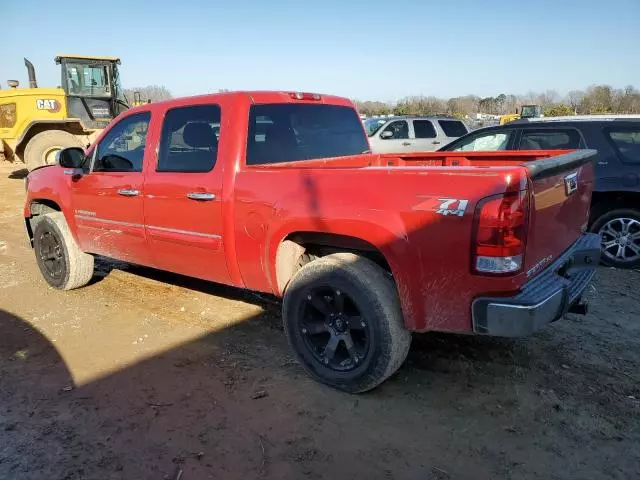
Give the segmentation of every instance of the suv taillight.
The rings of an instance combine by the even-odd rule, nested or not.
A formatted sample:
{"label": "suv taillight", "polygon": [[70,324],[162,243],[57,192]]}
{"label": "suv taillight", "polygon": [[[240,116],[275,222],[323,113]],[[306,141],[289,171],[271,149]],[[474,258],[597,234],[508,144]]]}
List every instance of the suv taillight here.
{"label": "suv taillight", "polygon": [[527,230],[529,203],[527,190],[518,192],[502,194],[485,198],[479,202],[475,212],[474,225],[474,233],[472,247],[472,265],[475,272],[483,274],[511,274],[519,272],[523,266]]}

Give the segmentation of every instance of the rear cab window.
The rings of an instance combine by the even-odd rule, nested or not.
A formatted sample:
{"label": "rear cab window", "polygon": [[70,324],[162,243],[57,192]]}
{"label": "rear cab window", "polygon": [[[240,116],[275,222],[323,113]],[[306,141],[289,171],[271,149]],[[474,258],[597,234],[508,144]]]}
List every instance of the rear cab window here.
{"label": "rear cab window", "polygon": [[249,114],[249,128],[247,142],[246,165],[259,165],[357,155],[370,151],[360,117],[352,107],[318,104],[286,104],[260,104],[251,106]]}
{"label": "rear cab window", "polygon": [[640,126],[633,127],[619,127],[609,128],[604,131],[608,141],[613,145],[614,149],[623,162],[636,164],[640,163]]}
{"label": "rear cab window", "polygon": [[468,132],[467,128],[463,122],[456,120],[438,120],[439,125],[447,137],[455,137],[457,138],[466,135]]}
{"label": "rear cab window", "polygon": [[580,149],[582,143],[580,133],[574,129],[523,129],[518,147],[519,150],[561,150]]}

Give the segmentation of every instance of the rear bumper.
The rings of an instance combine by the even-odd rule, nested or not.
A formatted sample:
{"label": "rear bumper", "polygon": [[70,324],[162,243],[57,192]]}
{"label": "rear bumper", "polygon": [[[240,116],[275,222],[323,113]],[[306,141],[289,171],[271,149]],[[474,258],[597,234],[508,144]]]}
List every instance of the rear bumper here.
{"label": "rear bumper", "polygon": [[482,297],[474,300],[472,306],[473,331],[477,334],[508,337],[517,337],[527,335],[562,317],[572,305],[580,301],[583,292],[594,275],[600,259],[600,237],[594,234],[584,234],[559,258],[548,268],[522,287],[521,292],[515,297],[493,298]]}

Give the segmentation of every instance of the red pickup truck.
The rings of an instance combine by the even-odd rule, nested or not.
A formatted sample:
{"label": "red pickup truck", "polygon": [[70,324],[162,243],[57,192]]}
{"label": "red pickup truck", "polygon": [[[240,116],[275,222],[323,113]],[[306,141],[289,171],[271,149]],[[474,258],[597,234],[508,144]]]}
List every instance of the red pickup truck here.
{"label": "red pickup truck", "polygon": [[401,366],[408,352],[412,332],[441,331],[502,336],[524,336],[569,313],[584,311],[581,295],[599,263],[599,237],[585,233],[593,184],[593,151],[440,152],[403,155],[372,155],[358,114],[351,101],[333,96],[292,92],[237,92],[178,99],[140,106],[121,114],[86,151],[74,147],[60,151],[58,164],[29,173],[24,214],[27,230],[41,272],[50,285],[65,291],[85,285],[92,278],[95,254],[283,297],[283,322],[290,345],[305,369],[320,382],[351,392],[363,392],[381,383]]}

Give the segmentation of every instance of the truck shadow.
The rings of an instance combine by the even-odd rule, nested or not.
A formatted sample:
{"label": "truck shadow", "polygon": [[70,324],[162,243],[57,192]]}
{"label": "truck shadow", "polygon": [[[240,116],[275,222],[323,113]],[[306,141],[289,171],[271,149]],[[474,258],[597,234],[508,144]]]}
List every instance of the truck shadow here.
{"label": "truck shadow", "polygon": [[[454,410],[462,405],[451,398],[469,389],[464,381],[449,372],[432,371],[429,379],[411,364],[421,361],[412,353],[409,366],[372,394],[356,397],[326,388],[309,378],[291,356],[282,332],[274,328],[268,310],[227,328],[176,346],[83,385],[76,385],[66,360],[70,346],[60,350],[30,323],[0,309],[0,403],[6,407],[0,418],[0,478],[41,479],[45,473],[48,478],[152,479],[251,478],[298,479],[315,472],[314,478],[342,478],[342,472],[353,478],[375,478],[382,468],[406,478],[420,472],[420,478],[445,479],[432,471],[431,465],[454,465],[454,456],[439,440],[452,426],[461,425]],[[431,423],[429,430],[411,428],[426,409],[419,402],[438,409],[442,420]],[[448,400],[431,398],[419,383],[446,394]],[[447,350],[439,340],[427,342],[427,346],[439,348],[430,355]],[[398,456],[400,441],[412,446]],[[389,414],[394,418],[392,423],[378,421]],[[432,445],[426,457],[421,445]],[[406,433],[398,440],[398,428]]]}

